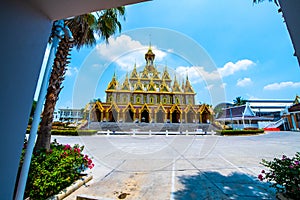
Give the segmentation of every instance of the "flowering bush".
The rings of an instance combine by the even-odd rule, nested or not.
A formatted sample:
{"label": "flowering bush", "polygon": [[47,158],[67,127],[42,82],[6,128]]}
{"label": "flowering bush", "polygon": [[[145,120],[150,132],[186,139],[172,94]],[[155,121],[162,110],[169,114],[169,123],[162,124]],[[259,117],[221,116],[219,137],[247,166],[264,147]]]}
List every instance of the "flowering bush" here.
{"label": "flowering bush", "polygon": [[269,170],[269,171],[262,170],[258,177],[261,181],[265,180],[271,183],[271,186],[275,188],[277,192],[283,193],[286,197],[296,199],[300,199],[300,152],[297,152],[294,157],[290,158],[284,155],[280,158],[275,158],[271,161],[262,160],[261,164],[270,169]]}
{"label": "flowering bush", "polygon": [[[51,149],[48,151],[44,150],[40,150],[34,153],[32,157],[26,188],[25,195],[26,197],[30,197],[32,199],[45,199],[51,196],[56,194],[63,189],[69,186],[76,180],[80,179],[80,174],[88,168],[93,169],[94,165],[91,159],[86,155],[82,154],[84,146],[74,145],[72,148],[69,144],[65,145],[59,144],[56,141],[51,144]],[[21,164],[23,159],[21,158]]]}

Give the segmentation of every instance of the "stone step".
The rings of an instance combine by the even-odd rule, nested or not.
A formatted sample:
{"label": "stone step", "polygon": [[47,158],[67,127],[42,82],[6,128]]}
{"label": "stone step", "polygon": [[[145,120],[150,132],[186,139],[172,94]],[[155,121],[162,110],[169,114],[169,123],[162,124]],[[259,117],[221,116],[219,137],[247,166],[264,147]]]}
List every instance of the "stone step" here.
{"label": "stone step", "polygon": [[108,130],[113,131],[126,131],[130,132],[134,130],[141,131],[146,132],[144,131],[163,132],[169,131],[172,132],[177,132],[194,131],[198,129],[202,129],[203,131],[207,131],[216,130],[216,128],[210,124],[191,124],[193,123],[187,124],[189,123],[183,124],[161,123],[125,123],[103,122],[91,122],[86,128],[95,130],[106,131]]}

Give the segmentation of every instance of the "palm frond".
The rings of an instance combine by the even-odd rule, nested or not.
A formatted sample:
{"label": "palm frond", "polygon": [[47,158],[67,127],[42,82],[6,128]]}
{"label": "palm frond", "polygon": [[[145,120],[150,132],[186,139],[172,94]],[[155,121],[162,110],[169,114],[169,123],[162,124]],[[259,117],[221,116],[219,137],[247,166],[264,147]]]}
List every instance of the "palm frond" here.
{"label": "palm frond", "polygon": [[[278,7],[279,5],[278,0],[269,0],[269,2],[274,2]],[[264,1],[265,0],[253,0],[253,3],[260,3]]]}

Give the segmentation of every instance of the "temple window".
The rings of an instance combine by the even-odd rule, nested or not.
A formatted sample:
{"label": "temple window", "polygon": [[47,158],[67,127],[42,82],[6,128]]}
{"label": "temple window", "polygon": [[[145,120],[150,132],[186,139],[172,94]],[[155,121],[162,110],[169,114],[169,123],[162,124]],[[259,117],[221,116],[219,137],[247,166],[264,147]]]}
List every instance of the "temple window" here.
{"label": "temple window", "polygon": [[167,98],[165,96],[163,99],[163,104],[166,104],[167,102]]}
{"label": "temple window", "polygon": [[127,96],[124,96],[123,99],[123,103],[126,103],[127,101]]}

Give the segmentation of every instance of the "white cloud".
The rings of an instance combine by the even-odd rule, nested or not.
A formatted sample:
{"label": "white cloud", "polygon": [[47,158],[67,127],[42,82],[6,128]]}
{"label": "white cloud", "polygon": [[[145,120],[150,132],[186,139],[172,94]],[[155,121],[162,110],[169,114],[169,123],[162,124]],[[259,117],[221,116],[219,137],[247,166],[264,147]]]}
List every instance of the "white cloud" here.
{"label": "white cloud", "polygon": [[288,81],[290,82],[285,82],[275,83],[269,84],[265,86],[264,85],[264,90],[279,90],[287,88],[299,88],[300,86],[300,82],[294,82]]}
{"label": "white cloud", "polygon": [[97,68],[103,67],[99,64],[96,63],[92,65],[92,67]]}
{"label": "white cloud", "polygon": [[241,79],[238,79],[237,84],[237,86],[241,87],[245,87],[251,85],[252,84],[252,80],[249,78],[245,78]]}
{"label": "white cloud", "polygon": [[176,68],[176,73],[184,77],[187,75],[188,75],[189,79],[191,82],[193,84],[201,82],[203,80],[216,80],[221,78],[220,75],[217,70],[211,72],[207,72],[204,67],[200,66],[196,66],[188,67],[180,66]]}
{"label": "white cloud", "polygon": [[228,83],[222,83],[222,85],[220,87],[224,89],[226,88],[227,84]]}
{"label": "white cloud", "polygon": [[[96,48],[97,52],[104,58],[109,61],[111,61],[115,62],[119,65],[121,70],[125,71],[132,70],[134,66],[134,62],[135,63],[139,66],[143,65],[145,63],[144,56],[147,51],[149,47],[148,45],[144,45],[137,41],[126,35],[122,35],[116,38],[109,38],[109,44],[103,43],[97,45]],[[154,46],[152,46],[152,51],[155,52],[155,61],[162,61],[165,56],[167,55],[166,52],[162,51],[158,49]]]}
{"label": "white cloud", "polygon": [[65,76],[68,76],[69,77],[77,74],[79,70],[78,69],[77,67],[67,67],[66,71]]}
{"label": "white cloud", "polygon": [[218,70],[222,77],[228,76],[234,74],[234,73],[242,70],[246,70],[251,66],[255,65],[256,64],[252,61],[247,59],[242,59],[244,60],[240,60],[235,63],[231,62],[226,63],[223,67],[218,69]]}
{"label": "white cloud", "polygon": [[[227,63],[221,68],[216,69],[210,72],[205,70],[207,69],[206,68],[202,66],[190,66],[192,67],[181,66],[177,67],[176,70],[177,74],[184,75],[188,74],[189,78],[193,84],[201,82],[203,79],[208,81],[209,80],[218,80],[226,76],[232,75],[236,72],[243,70],[246,70],[251,66],[256,64],[252,61],[247,59],[243,59],[245,60],[240,60],[235,63],[229,62]],[[245,79],[244,82],[248,81],[249,83],[249,81],[246,77],[246,81]]]}
{"label": "white cloud", "polygon": [[215,86],[212,84],[208,85],[206,87],[207,90],[210,90]]}

